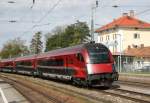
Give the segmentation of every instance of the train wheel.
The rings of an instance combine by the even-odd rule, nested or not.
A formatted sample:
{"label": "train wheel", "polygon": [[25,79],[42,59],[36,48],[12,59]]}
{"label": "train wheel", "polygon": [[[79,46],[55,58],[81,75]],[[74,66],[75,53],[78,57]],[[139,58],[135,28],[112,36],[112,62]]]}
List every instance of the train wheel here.
{"label": "train wheel", "polygon": [[43,75],[42,71],[38,71],[38,73],[37,73],[40,78],[44,77],[43,76]]}
{"label": "train wheel", "polygon": [[78,86],[76,85],[78,84],[76,78],[72,78],[71,81],[72,79],[72,83],[74,86]]}
{"label": "train wheel", "polygon": [[86,80],[83,80],[79,78],[73,78],[72,81],[73,85],[83,87],[89,87],[89,86]]}
{"label": "train wheel", "polygon": [[32,73],[31,71],[31,74],[34,78],[37,77],[37,72],[33,71]]}
{"label": "train wheel", "polygon": [[73,85],[77,86],[81,86],[81,80],[78,78],[72,78]]}
{"label": "train wheel", "polygon": [[104,83],[104,87],[109,88],[113,87],[112,86],[112,82],[109,81],[105,81]]}

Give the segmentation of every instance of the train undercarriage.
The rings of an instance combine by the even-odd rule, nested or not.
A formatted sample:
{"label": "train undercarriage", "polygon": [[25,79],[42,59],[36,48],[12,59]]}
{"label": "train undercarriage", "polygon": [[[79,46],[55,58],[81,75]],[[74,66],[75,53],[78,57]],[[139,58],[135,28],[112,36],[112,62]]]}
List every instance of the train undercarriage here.
{"label": "train undercarriage", "polygon": [[108,73],[100,74],[88,75],[87,79],[81,78],[73,78],[73,84],[87,86],[98,86],[111,87],[111,86],[113,82],[118,80],[118,76],[119,76],[117,72],[115,73]]}

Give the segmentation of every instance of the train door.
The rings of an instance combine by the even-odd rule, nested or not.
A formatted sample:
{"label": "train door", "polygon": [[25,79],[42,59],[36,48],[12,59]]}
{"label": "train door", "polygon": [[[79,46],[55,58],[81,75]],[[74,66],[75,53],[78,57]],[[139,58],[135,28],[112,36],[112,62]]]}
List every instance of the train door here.
{"label": "train door", "polygon": [[80,68],[84,68],[85,66],[85,62],[82,54],[81,53],[77,53],[76,55],[77,63]]}
{"label": "train door", "polygon": [[76,56],[76,65],[78,68],[78,76],[82,78],[85,78],[86,76],[86,66],[84,58],[82,54],[83,53],[77,53]]}
{"label": "train door", "polygon": [[69,55],[65,57],[65,66],[66,70],[65,68],[66,75],[71,76],[73,76],[75,71],[74,64],[75,63],[73,57],[73,55]]}

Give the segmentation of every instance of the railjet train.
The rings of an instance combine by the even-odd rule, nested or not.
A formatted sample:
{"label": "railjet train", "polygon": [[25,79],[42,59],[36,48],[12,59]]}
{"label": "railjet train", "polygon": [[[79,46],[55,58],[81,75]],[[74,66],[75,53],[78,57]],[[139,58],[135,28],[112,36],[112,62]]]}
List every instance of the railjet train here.
{"label": "railjet train", "polygon": [[14,73],[27,74],[35,76],[52,78],[66,80],[71,81],[75,84],[82,85],[87,85],[92,86],[97,85],[109,87],[111,86],[113,82],[118,80],[118,73],[115,68],[113,56],[112,55],[108,48],[103,45],[99,43],[85,43],[87,44],[83,44],[71,47],[59,49],[35,55],[20,57],[8,59],[2,59],[0,62],[0,70],[4,72],[10,72]]}

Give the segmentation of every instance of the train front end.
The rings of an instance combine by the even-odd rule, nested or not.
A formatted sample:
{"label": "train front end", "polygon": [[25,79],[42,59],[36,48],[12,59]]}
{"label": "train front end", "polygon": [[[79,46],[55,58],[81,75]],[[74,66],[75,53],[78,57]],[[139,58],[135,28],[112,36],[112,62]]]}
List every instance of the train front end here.
{"label": "train front end", "polygon": [[99,85],[109,87],[111,86],[113,82],[118,80],[118,73],[115,68],[113,56],[112,55],[108,48],[103,45],[99,43],[95,44],[95,43],[91,44],[90,44],[86,46],[87,52],[87,56],[86,60],[87,64],[87,80],[90,85]]}

